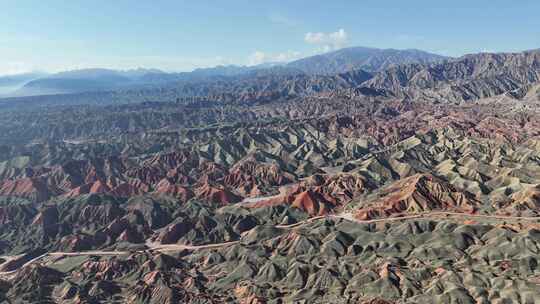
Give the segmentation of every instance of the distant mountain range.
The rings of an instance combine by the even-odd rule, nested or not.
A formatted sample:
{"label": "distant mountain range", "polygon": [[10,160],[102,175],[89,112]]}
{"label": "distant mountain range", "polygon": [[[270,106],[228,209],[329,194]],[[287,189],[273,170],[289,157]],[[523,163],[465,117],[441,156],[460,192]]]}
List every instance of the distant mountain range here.
{"label": "distant mountain range", "polygon": [[[241,67],[219,67],[186,73],[171,74],[155,72],[143,74],[135,79],[147,79],[134,86],[115,87],[118,90],[89,90],[74,94],[36,96],[20,98],[1,98],[0,107],[20,107],[22,100],[27,108],[34,105],[113,104],[132,103],[148,101],[174,101],[180,99],[197,97],[214,101],[234,103],[263,103],[300,97],[333,98],[358,98],[368,97],[398,100],[412,100],[442,103],[458,103],[490,98],[505,98],[534,101],[539,99],[540,69],[540,50],[534,50],[518,53],[480,53],[435,62],[396,64],[377,72],[370,72],[360,69],[332,75],[312,75],[288,65],[280,65],[267,68]],[[110,81],[121,82],[122,77],[109,77]],[[153,85],[147,78],[155,77]],[[226,76],[222,76],[225,70],[230,71]],[[71,81],[78,81],[65,77]]]}
{"label": "distant mountain range", "polygon": [[519,98],[528,94],[519,92],[524,92],[531,88],[540,81],[540,50],[535,50],[518,53],[483,53],[467,55],[455,60],[428,65],[417,64],[401,65],[389,68],[379,73],[361,86],[373,89],[385,90],[396,97],[418,100],[458,102],[492,97],[507,93],[512,94]]}
{"label": "distant mountain range", "polygon": [[[442,61],[448,58],[418,50],[403,50],[354,47],[314,56],[287,63],[266,63],[254,66],[240,66],[232,65],[198,69],[191,72],[173,73],[168,73],[155,69],[140,69],[124,71],[105,69],[87,69],[63,72],[49,75],[28,74],[4,77],[7,83],[11,78],[16,79],[5,93],[14,96],[24,96],[47,95],[132,89],[137,88],[149,88],[174,83],[189,83],[214,80],[224,77],[232,77],[246,75],[254,76],[264,74],[295,75],[305,74],[310,75],[333,75],[361,69],[368,72],[377,72],[394,65],[410,63],[417,63],[421,64]],[[0,78],[0,87],[3,82]]]}
{"label": "distant mountain range", "polygon": [[10,76],[15,77],[20,76],[22,84],[18,87],[11,87],[17,89],[11,92],[13,96],[27,96],[46,95],[69,94],[75,93],[130,89],[160,86],[168,83],[185,82],[198,82],[211,79],[215,77],[229,77],[241,75],[256,70],[263,70],[269,68],[269,65],[248,66],[241,66],[229,65],[197,69],[191,72],[169,73],[156,69],[140,69],[124,71],[105,69],[85,69],[62,72],[41,77],[26,78],[22,75]]}
{"label": "distant mountain range", "polygon": [[301,70],[309,74],[334,74],[343,73],[352,70],[361,69],[370,72],[377,72],[388,68],[394,65],[413,63],[425,64],[434,62],[443,61],[450,58],[414,49],[401,50],[393,49],[383,49],[360,47],[352,47],[343,49],[336,51],[306,58],[291,62],[287,66]]}
{"label": "distant mountain range", "polygon": [[41,78],[46,76],[46,73],[23,73],[25,74],[10,75],[4,76],[0,76],[0,96],[9,95],[23,86],[29,82],[33,80]]}
{"label": "distant mountain range", "polygon": [[139,69],[123,71],[104,69],[82,69],[57,73],[49,75],[29,81],[18,90],[14,92],[14,95],[21,96],[41,95],[66,94],[83,92],[108,90],[139,85],[147,83],[145,79],[146,75],[159,74],[167,74],[157,69]]}
{"label": "distant mountain range", "polygon": [[[458,58],[448,58],[416,50],[383,50],[364,48],[351,48],[311,57],[285,64],[267,64],[256,66],[220,66],[181,73],[168,73],[153,69],[142,69],[123,71],[100,69],[90,69],[64,72],[50,75],[28,74],[0,78],[0,87],[20,87],[12,95],[21,96],[85,93],[82,97],[70,97],[70,103],[90,99],[92,103],[101,103],[103,98],[112,99],[106,103],[142,100],[162,101],[194,96],[204,96],[223,101],[260,101],[299,96],[385,96],[399,99],[459,102],[492,97],[507,93],[509,97],[517,98],[537,96],[536,84],[540,81],[540,51],[535,50],[518,53],[484,53],[468,55]],[[94,93],[111,93],[102,97]],[[55,96],[56,103],[59,97]]]}

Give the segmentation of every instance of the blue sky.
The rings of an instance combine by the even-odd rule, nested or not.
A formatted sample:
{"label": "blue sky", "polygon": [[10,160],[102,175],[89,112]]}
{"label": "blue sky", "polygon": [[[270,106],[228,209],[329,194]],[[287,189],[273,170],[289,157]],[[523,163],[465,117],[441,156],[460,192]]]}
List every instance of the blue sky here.
{"label": "blue sky", "polygon": [[91,67],[107,67],[121,69],[141,67],[153,67],[171,71],[184,71],[221,64],[253,64],[269,61],[285,61],[347,46],[368,46],[384,48],[416,48],[452,56],[483,51],[518,51],[527,49],[540,48],[540,0],[503,1],[499,0],[410,1],[369,0],[343,1],[293,0],[287,1],[255,0],[199,1],[164,0],[144,1],[110,0],[74,1],[56,0],[0,0],[0,75],[36,70],[53,71]]}

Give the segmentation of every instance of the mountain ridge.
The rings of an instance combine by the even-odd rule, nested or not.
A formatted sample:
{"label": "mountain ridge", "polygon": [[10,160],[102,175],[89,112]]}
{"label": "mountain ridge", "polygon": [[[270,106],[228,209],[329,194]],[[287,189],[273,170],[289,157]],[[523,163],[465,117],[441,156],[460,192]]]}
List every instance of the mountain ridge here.
{"label": "mountain ridge", "polygon": [[298,68],[309,74],[333,74],[342,73],[356,69],[362,69],[371,72],[378,72],[396,64],[415,63],[426,63],[447,60],[451,58],[415,49],[407,49],[403,50],[395,49],[385,49],[362,47],[350,47],[327,53],[304,58],[288,63],[287,66]]}
{"label": "mountain ridge", "polygon": [[[353,70],[360,69],[370,72],[375,72],[394,64],[413,62],[423,63],[446,59],[446,57],[412,49],[405,50],[369,48],[363,47],[354,47],[308,57],[288,63],[265,63],[251,66],[231,65],[224,65],[208,68],[199,68],[189,72],[169,73],[154,69],[117,70],[97,68],[66,71],[50,75],[44,78],[34,79],[15,92],[13,96],[25,96],[40,95],[41,90],[43,95],[58,94],[63,94],[124,89],[139,86],[157,86],[177,82],[207,81],[215,77],[236,77],[260,71],[271,70],[277,67],[311,75],[323,75],[342,74]],[[86,87],[84,81],[88,82]]]}

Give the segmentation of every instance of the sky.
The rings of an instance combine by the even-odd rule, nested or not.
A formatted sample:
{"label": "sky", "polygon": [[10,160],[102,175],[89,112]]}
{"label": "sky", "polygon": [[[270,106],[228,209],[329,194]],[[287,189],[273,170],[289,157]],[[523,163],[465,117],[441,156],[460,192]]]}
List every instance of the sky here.
{"label": "sky", "polygon": [[65,70],[99,67],[116,69],[157,68],[167,71],[189,71],[197,68],[231,64],[252,65],[267,62],[288,61],[346,47],[357,46],[404,49],[415,48],[450,56],[460,56],[466,53],[516,51],[540,48],[540,0],[455,0],[451,1],[423,0],[393,1],[385,0],[325,1],[313,0],[266,1],[250,0],[190,0],[155,0],[151,1],[125,0],[46,0],[0,0],[0,75],[37,71],[55,72]]}

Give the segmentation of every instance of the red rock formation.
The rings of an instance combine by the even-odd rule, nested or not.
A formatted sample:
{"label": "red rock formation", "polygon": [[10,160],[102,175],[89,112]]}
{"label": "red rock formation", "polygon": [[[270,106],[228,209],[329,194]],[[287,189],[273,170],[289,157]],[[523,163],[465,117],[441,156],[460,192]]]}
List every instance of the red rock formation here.
{"label": "red rock formation", "polygon": [[67,197],[71,198],[86,194],[100,194],[109,193],[111,190],[107,184],[102,182],[98,180],[98,181],[92,183],[88,183],[75,188],[63,195]]}
{"label": "red rock formation", "polygon": [[155,192],[157,193],[169,195],[178,198],[182,201],[185,202],[192,198],[193,198],[194,195],[189,189],[176,184],[172,184],[168,179],[164,179],[157,184]]}
{"label": "red rock formation", "polygon": [[298,208],[304,211],[313,216],[316,215],[322,215],[327,214],[330,208],[327,206],[328,204],[324,198],[319,194],[310,190],[299,193],[298,196],[297,194],[291,205],[296,208]]}
{"label": "red rock formation", "polygon": [[162,244],[171,244],[175,243],[191,229],[191,225],[192,224],[188,223],[181,222],[179,223],[172,224],[166,227],[160,234],[156,240]]}
{"label": "red rock formation", "polygon": [[294,176],[289,173],[285,172],[275,163],[270,164],[258,162],[255,157],[249,157],[240,161],[229,170],[229,175],[232,177],[236,176],[236,180],[243,177],[244,178],[251,177],[269,186],[278,186],[290,183],[295,179]]}
{"label": "red rock formation", "polygon": [[515,143],[520,142],[523,138],[523,133],[519,131],[520,127],[517,125],[508,125],[512,122],[503,120],[493,117],[489,117],[484,119],[474,126],[475,127],[468,130],[468,135],[473,136],[487,138],[497,139],[502,140],[506,140]]}
{"label": "red rock formation", "polygon": [[208,183],[204,183],[203,185],[195,189],[195,194],[197,198],[207,201],[214,204],[223,205],[231,204],[240,202],[243,199],[239,196],[226,189],[212,186]]}
{"label": "red rock formation", "polygon": [[46,183],[42,179],[34,178],[24,178],[22,179],[12,180],[8,180],[0,182],[0,195],[5,196],[12,196],[26,198],[33,201],[40,202],[44,201],[56,193],[52,192],[47,188]]}
{"label": "red rock formation", "polygon": [[201,179],[204,180],[217,180],[223,177],[227,172],[226,168],[214,162],[207,161],[203,161],[198,167],[198,169],[202,174]]}
{"label": "red rock formation", "polygon": [[90,193],[90,190],[93,184],[84,184],[84,185],[77,187],[64,194],[65,197],[72,198],[82,195]]}
{"label": "red rock formation", "polygon": [[374,201],[366,202],[356,211],[356,218],[364,220],[382,217],[388,217],[392,215],[406,213],[411,214],[438,210],[439,211],[474,212],[476,207],[480,204],[473,195],[467,192],[459,191],[449,184],[430,175],[421,174],[417,174],[410,177],[400,180],[381,190],[379,198]]}
{"label": "red rock formation", "polygon": [[189,176],[185,172],[184,173],[182,168],[177,168],[170,170],[167,174],[167,179],[176,184],[186,184],[195,183],[194,179]]}
{"label": "red rock formation", "polygon": [[133,168],[126,170],[125,175],[128,177],[139,180],[146,184],[154,184],[160,181],[166,174],[164,170],[157,167],[144,166],[142,167]]}
{"label": "red rock formation", "polygon": [[98,181],[94,182],[90,188],[89,193],[94,194],[108,193],[110,190],[106,183],[101,182],[103,181],[97,180]]}
{"label": "red rock formation", "polygon": [[146,192],[148,187],[143,187],[141,188],[136,186],[129,183],[122,183],[112,189],[109,193],[112,195],[120,197],[129,197],[137,195],[140,195]]}
{"label": "red rock formation", "polygon": [[132,270],[133,265],[131,265],[129,260],[127,261],[120,261],[115,259],[106,260],[94,261],[90,260],[83,263],[81,267],[83,272],[87,274],[93,274],[99,280],[112,280],[120,277],[126,273]]}
{"label": "red rock formation", "polygon": [[156,283],[160,279],[161,275],[162,274],[158,271],[156,270],[148,273],[143,277],[142,281],[148,285],[152,285]]}
{"label": "red rock formation", "polygon": [[339,174],[331,176],[315,175],[304,181],[293,186],[285,186],[280,188],[280,194],[265,199],[261,199],[255,202],[244,204],[249,208],[257,208],[285,204],[289,204],[306,212],[311,215],[321,215],[326,214],[336,207],[345,205],[365,189],[363,177],[349,174]]}
{"label": "red rock formation", "polygon": [[363,177],[353,174],[337,174],[335,175],[314,175],[300,184],[303,188],[312,190],[314,192],[322,196],[325,200],[333,205],[345,205],[355,197],[365,191],[365,182]]}
{"label": "red rock formation", "polygon": [[287,204],[299,209],[313,216],[318,215],[323,215],[329,213],[333,208],[337,206],[337,201],[331,197],[323,193],[322,192],[320,187],[316,187],[307,190],[303,187],[299,185],[296,185],[292,187],[282,187],[282,192],[278,195],[262,199],[255,202],[245,204],[244,206],[248,208],[257,208]]}

